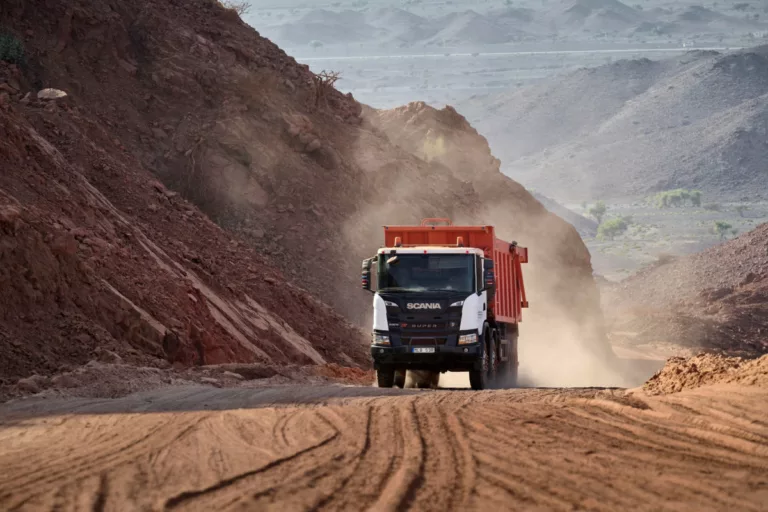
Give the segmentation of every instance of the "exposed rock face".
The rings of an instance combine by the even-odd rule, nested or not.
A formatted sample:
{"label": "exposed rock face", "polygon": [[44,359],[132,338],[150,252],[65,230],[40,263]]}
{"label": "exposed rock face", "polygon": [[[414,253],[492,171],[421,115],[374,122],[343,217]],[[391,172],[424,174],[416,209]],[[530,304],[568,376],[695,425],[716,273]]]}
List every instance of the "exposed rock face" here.
{"label": "exposed rock face", "polygon": [[[9,0],[0,5],[0,25],[24,31],[30,64],[23,72],[8,66],[0,69],[0,83],[12,76],[19,86],[0,111],[3,139],[0,154],[10,171],[0,175],[6,248],[2,257],[17,270],[8,276],[28,291],[9,295],[0,340],[19,364],[7,371],[21,375],[42,364],[54,365],[68,349],[79,362],[101,345],[123,358],[162,358],[183,363],[242,361],[366,363],[367,357],[360,333],[315,299],[287,282],[295,282],[351,319],[366,324],[370,298],[358,288],[359,260],[372,254],[380,242],[382,223],[418,223],[423,216],[450,216],[457,222],[497,224],[502,235],[532,247],[529,292],[533,307],[527,321],[556,310],[578,334],[576,340],[604,352],[588,254],[573,228],[550,214],[519,185],[502,176],[483,139],[455,112],[417,108],[419,115],[401,114],[364,123],[361,105],[328,85],[212,0],[102,2],[94,0]],[[443,152],[410,146],[393,135],[399,127],[431,145],[435,128],[446,145]],[[48,260],[39,271],[49,277],[29,285],[28,261],[38,253]],[[32,93],[50,84],[68,93],[57,101],[41,101]],[[35,285],[46,289],[38,298]]]}
{"label": "exposed rock face", "polygon": [[[31,109],[27,114],[49,121],[53,143],[62,144],[56,132],[86,151],[68,158],[18,114],[0,111],[0,131],[3,135],[0,157],[6,166],[0,178],[0,338],[2,377],[57,369],[63,364],[81,364],[95,357],[116,362],[123,356],[136,363],[175,362],[193,364],[241,361],[322,363],[327,360],[364,365],[366,357],[359,332],[306,293],[290,285],[256,253],[221,230],[187,202],[165,192],[140,165],[124,155],[120,161],[92,145],[94,140],[78,136],[75,123],[84,121],[76,111],[65,112],[58,120]],[[102,174],[97,187],[86,178],[87,170]]]}
{"label": "exposed rock face", "polygon": [[[698,254],[660,263],[643,270],[619,284],[608,289],[603,299],[614,331],[633,334],[625,343],[634,345],[659,342],[671,342],[698,350],[703,349],[722,352],[727,354],[751,356],[768,353],[768,239],[768,222],[734,239]],[[617,341],[622,340],[623,336],[617,335]]]}

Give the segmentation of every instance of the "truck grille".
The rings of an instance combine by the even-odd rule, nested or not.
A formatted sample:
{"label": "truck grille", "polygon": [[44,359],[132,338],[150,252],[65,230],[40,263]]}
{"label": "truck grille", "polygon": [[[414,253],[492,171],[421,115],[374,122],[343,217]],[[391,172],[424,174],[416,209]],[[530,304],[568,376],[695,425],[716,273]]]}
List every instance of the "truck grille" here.
{"label": "truck grille", "polygon": [[402,338],[401,340],[402,344],[406,345],[415,346],[424,346],[443,345],[447,342],[447,338],[426,338],[418,337],[420,338],[413,337],[415,338]]}
{"label": "truck grille", "polygon": [[444,322],[431,322],[427,321],[423,322],[413,321],[405,322],[401,324],[401,329],[408,329],[431,330],[445,330],[448,325]]}

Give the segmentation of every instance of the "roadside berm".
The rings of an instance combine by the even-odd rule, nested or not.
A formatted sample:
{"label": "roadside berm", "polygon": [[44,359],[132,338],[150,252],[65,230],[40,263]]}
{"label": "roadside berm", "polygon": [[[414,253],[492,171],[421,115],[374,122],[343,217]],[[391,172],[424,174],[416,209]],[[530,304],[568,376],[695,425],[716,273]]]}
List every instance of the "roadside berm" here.
{"label": "roadside berm", "polygon": [[691,358],[672,357],[661,370],[647,381],[643,387],[644,391],[650,395],[667,394],[714,384],[732,384],[748,386],[768,387],[768,354],[757,359],[744,359],[737,357],[727,357],[714,354],[701,354]]}

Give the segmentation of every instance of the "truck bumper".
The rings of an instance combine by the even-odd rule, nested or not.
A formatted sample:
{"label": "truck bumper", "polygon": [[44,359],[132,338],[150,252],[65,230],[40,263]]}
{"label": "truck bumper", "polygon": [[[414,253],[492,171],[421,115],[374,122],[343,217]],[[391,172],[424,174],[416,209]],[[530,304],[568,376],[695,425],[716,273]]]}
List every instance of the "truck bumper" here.
{"label": "truck bumper", "polygon": [[435,353],[413,353],[411,346],[390,347],[380,346],[371,346],[371,352],[375,369],[379,369],[383,367],[393,367],[401,369],[441,371],[461,371],[480,370],[482,366],[482,355],[480,343],[471,345],[459,346],[435,346]]}

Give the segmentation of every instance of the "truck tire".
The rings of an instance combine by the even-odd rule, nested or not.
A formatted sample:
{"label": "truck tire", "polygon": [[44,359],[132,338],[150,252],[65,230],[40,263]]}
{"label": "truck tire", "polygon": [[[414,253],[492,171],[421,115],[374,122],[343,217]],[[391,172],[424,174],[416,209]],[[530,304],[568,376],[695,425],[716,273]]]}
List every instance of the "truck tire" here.
{"label": "truck tire", "polygon": [[469,377],[471,389],[476,390],[482,390],[486,388],[486,372],[483,370],[470,370]]}
{"label": "truck tire", "polygon": [[406,379],[406,370],[395,370],[393,385],[399,388],[404,388]]}
{"label": "truck tire", "polygon": [[471,389],[476,390],[481,390],[489,388],[492,378],[491,372],[495,378],[495,368],[498,360],[496,356],[495,343],[487,326],[483,335],[484,341],[481,370],[471,370],[469,373]]}
{"label": "truck tire", "polygon": [[498,388],[513,388],[517,387],[518,375],[518,332],[507,333],[508,348],[507,361],[500,362],[499,367]]}
{"label": "truck tire", "polygon": [[392,388],[394,384],[395,378],[395,372],[394,368],[388,367],[383,367],[376,370],[377,379],[377,383],[379,388]]}
{"label": "truck tire", "polygon": [[498,353],[498,349],[497,344],[493,336],[489,336],[487,347],[489,355],[488,358],[487,384],[488,388],[494,389],[499,387],[499,379],[500,373]]}

